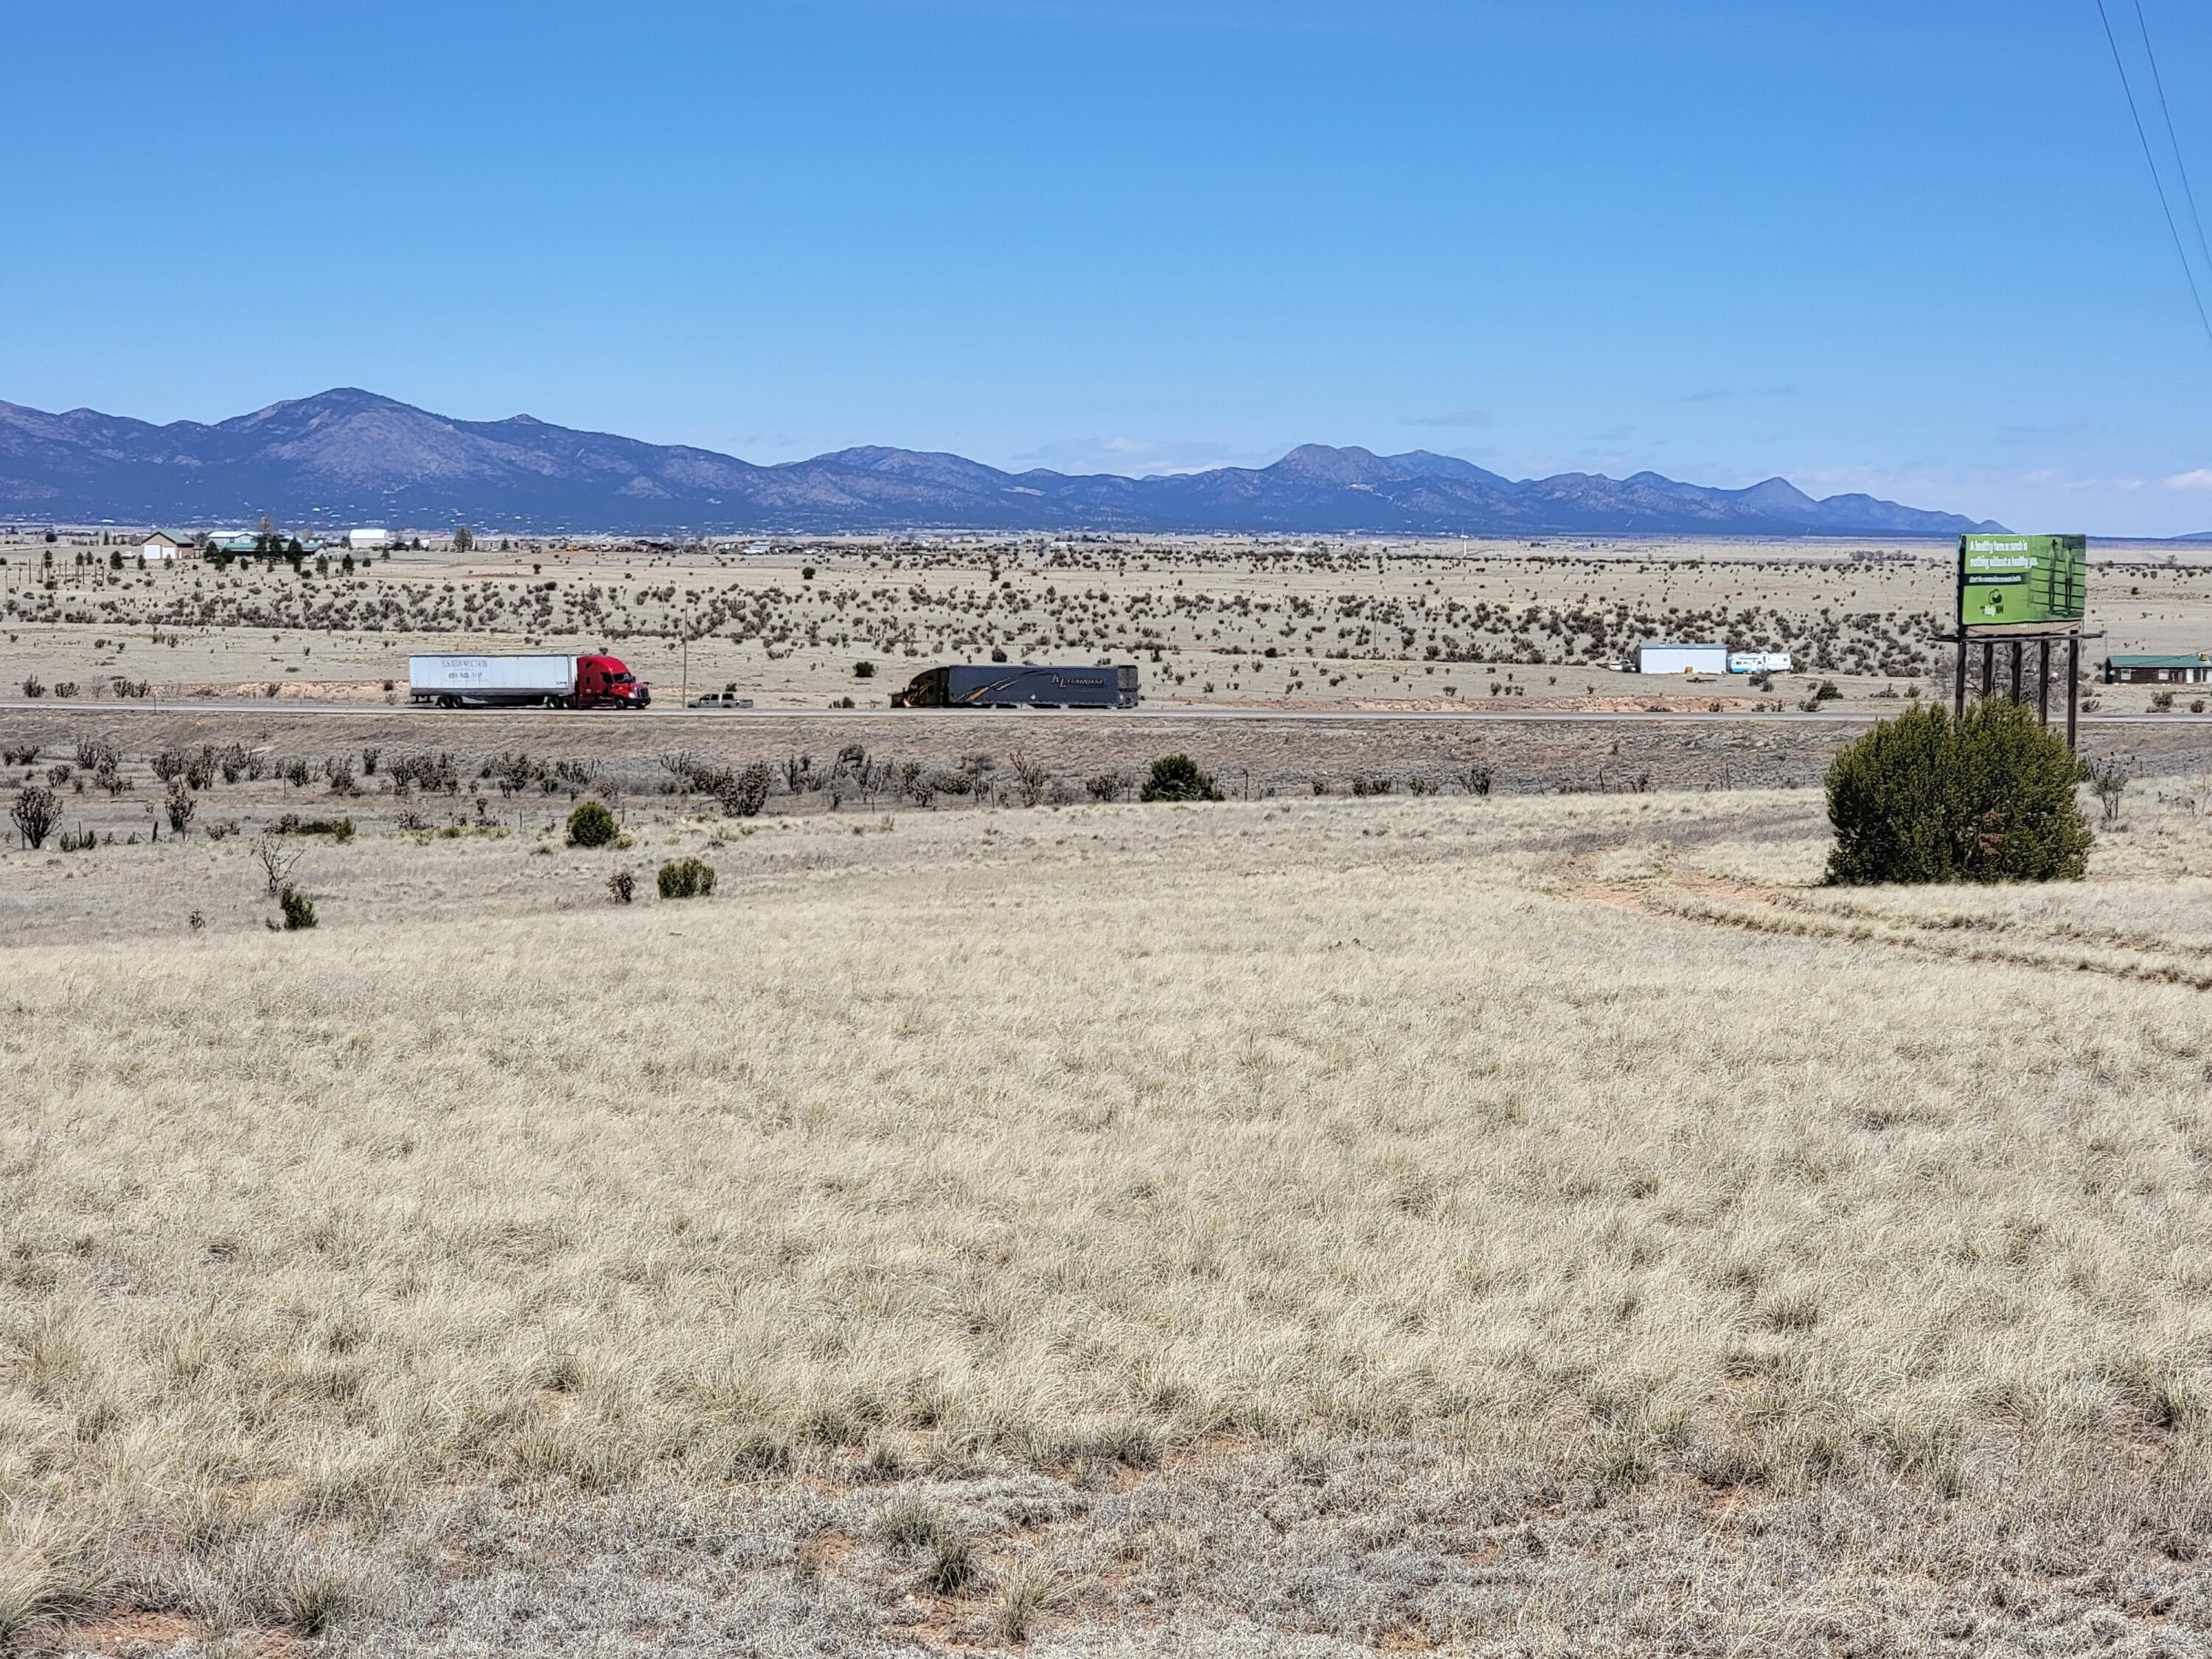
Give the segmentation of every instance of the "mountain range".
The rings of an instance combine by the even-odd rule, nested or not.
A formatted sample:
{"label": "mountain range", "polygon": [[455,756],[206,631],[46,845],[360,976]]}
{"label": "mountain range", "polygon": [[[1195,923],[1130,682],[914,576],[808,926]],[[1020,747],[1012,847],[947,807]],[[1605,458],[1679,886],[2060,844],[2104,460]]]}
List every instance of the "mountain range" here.
{"label": "mountain range", "polygon": [[497,422],[459,421],[359,389],[338,388],[217,422],[155,424],[82,409],[55,415],[0,401],[0,520],[199,526],[249,524],[264,514],[293,526],[374,523],[423,529],[465,522],[480,530],[632,533],[915,530],[1193,532],[1510,535],[1576,533],[1946,536],[2003,526],[1853,494],[1815,500],[1778,477],[1740,490],[1705,488],[1644,471],[1622,480],[1582,472],[1514,481],[1452,456],[1304,445],[1271,465],[1144,477],[1001,471],[950,454],[860,447],[792,463],[761,466],[711,451],[565,428],[521,414]]}

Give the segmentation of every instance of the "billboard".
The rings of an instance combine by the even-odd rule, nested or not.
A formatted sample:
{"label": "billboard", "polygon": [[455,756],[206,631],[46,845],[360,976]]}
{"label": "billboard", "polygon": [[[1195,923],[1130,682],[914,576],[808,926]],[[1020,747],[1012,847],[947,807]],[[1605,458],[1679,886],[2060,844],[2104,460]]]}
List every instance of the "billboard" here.
{"label": "billboard", "polygon": [[1962,628],[2063,624],[2083,620],[2086,598],[2086,537],[2080,535],[1967,534],[1960,537],[1958,580],[1960,623]]}

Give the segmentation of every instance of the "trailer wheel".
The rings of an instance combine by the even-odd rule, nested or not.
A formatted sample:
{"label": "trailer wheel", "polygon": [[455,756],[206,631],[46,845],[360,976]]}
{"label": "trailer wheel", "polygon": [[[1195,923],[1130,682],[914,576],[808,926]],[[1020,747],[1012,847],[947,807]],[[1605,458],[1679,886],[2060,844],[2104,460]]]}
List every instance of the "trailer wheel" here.
{"label": "trailer wheel", "polygon": [[441,708],[450,710],[458,708],[458,700],[452,696],[441,696],[437,702],[437,706]]}

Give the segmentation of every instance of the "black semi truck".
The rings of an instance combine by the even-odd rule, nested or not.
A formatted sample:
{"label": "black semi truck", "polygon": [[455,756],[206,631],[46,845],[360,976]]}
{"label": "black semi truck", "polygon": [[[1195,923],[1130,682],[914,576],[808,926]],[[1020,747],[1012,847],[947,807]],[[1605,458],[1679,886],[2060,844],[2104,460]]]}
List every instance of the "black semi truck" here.
{"label": "black semi truck", "polygon": [[1048,666],[1027,665],[945,665],[922,672],[890,700],[894,708],[1133,708],[1139,701],[1138,666],[1130,665],[1085,666]]}

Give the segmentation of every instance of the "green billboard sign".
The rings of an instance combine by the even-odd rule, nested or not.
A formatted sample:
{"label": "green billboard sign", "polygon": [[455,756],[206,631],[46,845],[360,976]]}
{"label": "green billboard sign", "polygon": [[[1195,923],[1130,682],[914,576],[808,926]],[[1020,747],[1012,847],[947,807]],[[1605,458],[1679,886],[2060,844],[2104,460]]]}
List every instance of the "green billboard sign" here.
{"label": "green billboard sign", "polygon": [[1960,538],[1958,581],[1960,624],[1966,629],[2077,623],[2084,618],[2086,605],[2086,537],[2080,535],[1967,534]]}

